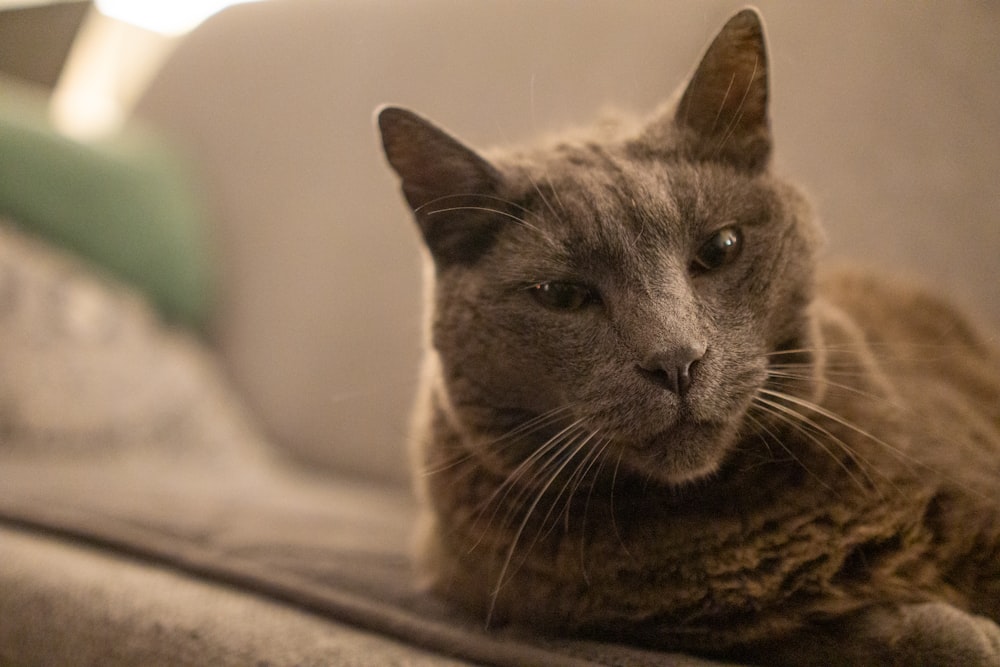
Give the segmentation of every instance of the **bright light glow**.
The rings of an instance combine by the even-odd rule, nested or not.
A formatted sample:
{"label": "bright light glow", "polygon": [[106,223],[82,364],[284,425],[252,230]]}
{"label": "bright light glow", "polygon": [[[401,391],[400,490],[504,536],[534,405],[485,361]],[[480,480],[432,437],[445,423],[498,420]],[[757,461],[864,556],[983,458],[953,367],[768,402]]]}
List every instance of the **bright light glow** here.
{"label": "bright light glow", "polygon": [[156,33],[174,36],[188,32],[209,17],[228,6],[257,0],[96,0],[96,6],[102,14]]}
{"label": "bright light glow", "polygon": [[93,140],[117,131],[148,83],[183,35],[214,14],[228,6],[257,0],[97,0],[90,9],[78,34],[51,101],[51,115],[56,127],[66,134],[80,140]]}
{"label": "bright light glow", "polygon": [[96,139],[117,130],[141,92],[175,44],[177,38],[153,32],[110,18],[92,8],[81,26],[50,103],[52,119],[58,129],[78,140]]}

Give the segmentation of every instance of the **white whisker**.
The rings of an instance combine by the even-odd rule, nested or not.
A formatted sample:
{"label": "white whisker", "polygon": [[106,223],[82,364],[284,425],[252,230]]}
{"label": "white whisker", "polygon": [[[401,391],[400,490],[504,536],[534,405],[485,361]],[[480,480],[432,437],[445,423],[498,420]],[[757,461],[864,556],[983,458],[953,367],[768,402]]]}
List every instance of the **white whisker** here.
{"label": "white whisker", "polygon": [[[834,382],[826,378],[820,380],[825,386],[836,389],[840,389],[865,398],[882,401],[892,405],[892,402],[884,396],[858,389],[840,382]],[[767,373],[770,378],[806,381],[811,381],[815,379],[811,375],[790,373],[778,370],[768,369]]]}
{"label": "white whisker", "polygon": [[[573,451],[562,461],[544,484],[538,490],[533,500],[526,510],[516,530],[509,546],[500,572],[491,595],[491,602],[486,618],[487,627],[491,621],[499,594],[508,578],[508,574],[512,575],[510,568],[514,554],[520,542],[526,527],[533,514],[554,483],[573,460],[586,446],[595,434],[591,433],[585,435],[581,442],[574,446]],[[561,451],[571,446],[571,440]],[[542,519],[543,527],[546,519]],[[536,535],[535,541],[540,537]],[[533,540],[531,547],[535,544]]]}
{"label": "white whisker", "polygon": [[462,205],[464,206],[458,206],[448,207],[427,211],[425,215],[433,215],[450,212],[459,211],[477,211],[490,213],[502,216],[512,220],[523,226],[536,232],[545,239],[547,236],[541,229],[518,216],[508,212],[499,209],[483,206]]}
{"label": "white whisker", "polygon": [[632,561],[636,560],[626,545],[617,523],[617,513],[615,503],[615,490],[621,465],[625,450],[622,448],[619,453],[614,470],[612,475],[611,486],[609,494],[609,505],[612,528],[614,532],[619,544],[624,552]]}
{"label": "white whisker", "polygon": [[[476,510],[477,515],[481,516],[491,504],[494,508],[483,531],[483,536],[493,523],[499,510],[506,502],[512,490],[520,485],[521,489],[509,506],[504,522],[520,504],[521,499],[551,464],[554,457],[549,457],[549,453],[561,451],[569,437],[568,443],[580,433],[580,425],[583,419],[577,419],[550,438],[523,460],[519,464],[494,491],[489,497],[484,500]],[[522,483],[530,470],[541,460],[542,464],[526,484]],[[481,541],[481,539],[472,546],[474,550]]]}
{"label": "white whisker", "polygon": [[[867,488],[845,462],[832,451],[829,447],[818,435],[824,435],[828,438],[856,464],[872,487],[878,488],[862,463],[869,464],[869,462],[861,457],[839,438],[810,418],[780,403],[757,396],[755,399],[760,409],[776,417],[785,417],[784,422],[794,428],[820,448],[843,470],[860,489]],[[816,430],[818,434],[809,430],[810,428]],[[828,484],[823,485],[829,488]]]}
{"label": "white whisker", "polygon": [[[606,454],[612,442],[609,438],[605,438],[602,444],[594,450],[594,460],[600,461],[594,475],[584,503],[583,514],[580,530],[580,558],[581,570],[585,581],[589,586],[590,582],[587,571],[586,560],[586,525],[592,496],[597,482],[600,478],[601,472],[607,460]],[[566,529],[569,529],[568,520]]]}
{"label": "white whisker", "polygon": [[767,389],[761,387],[760,392],[777,399],[783,400],[816,413],[884,447],[898,456],[900,461],[917,462],[900,449],[856,425],[850,421],[825,408],[805,399]]}
{"label": "white whisker", "polygon": [[[777,461],[771,451],[769,442],[764,436],[770,437],[771,441],[778,445],[791,459],[808,472],[822,484],[822,480],[811,471],[795,454],[774,431],[770,429],[764,421],[755,417],[751,412],[747,412],[746,418],[756,427],[758,435],[763,443],[768,449],[768,453],[771,454],[772,460]],[[766,410],[761,406],[754,403],[753,406],[759,409],[766,414],[777,417],[779,417]]]}
{"label": "white whisker", "polygon": [[[560,420],[563,414],[571,410],[572,406],[566,405],[532,417],[509,431],[491,440],[479,443],[477,446],[481,448],[489,448],[506,444],[518,437],[532,433]],[[458,455],[444,463],[431,467],[424,468],[421,472],[425,477],[441,473],[451,469],[472,458],[474,454],[470,451],[463,451]]]}

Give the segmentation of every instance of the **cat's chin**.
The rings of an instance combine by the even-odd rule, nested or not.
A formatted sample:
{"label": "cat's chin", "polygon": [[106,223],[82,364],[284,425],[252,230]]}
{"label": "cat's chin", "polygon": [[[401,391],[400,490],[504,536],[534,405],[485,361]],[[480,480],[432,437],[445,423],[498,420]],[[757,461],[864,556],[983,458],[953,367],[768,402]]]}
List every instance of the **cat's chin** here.
{"label": "cat's chin", "polygon": [[709,478],[718,471],[732,447],[736,436],[736,429],[727,423],[690,421],[677,424],[672,428],[642,440],[639,446],[631,448],[631,455],[622,460],[640,474],[671,487],[679,487]]}

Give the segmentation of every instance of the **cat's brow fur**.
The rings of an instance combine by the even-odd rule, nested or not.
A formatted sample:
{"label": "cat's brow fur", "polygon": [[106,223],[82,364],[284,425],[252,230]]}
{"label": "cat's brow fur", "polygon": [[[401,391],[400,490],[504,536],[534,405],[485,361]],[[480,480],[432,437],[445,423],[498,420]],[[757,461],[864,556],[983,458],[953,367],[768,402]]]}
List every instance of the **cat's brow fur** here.
{"label": "cat's brow fur", "polygon": [[[822,236],[802,195],[771,172],[767,61],[760,19],[748,9],[726,23],[677,101],[643,124],[605,124],[593,133],[481,157],[412,112],[388,107],[378,115],[385,149],[423,234],[432,264],[428,351],[414,427],[416,477],[423,507],[419,563],[428,586],[493,627],[512,622],[545,632],[598,637],[781,664],[995,664],[1000,654],[1000,548],[1000,357],[988,339],[945,301],[908,286],[854,271],[817,271],[815,259]],[[705,245],[738,233],[738,254],[718,265],[699,263]],[[567,289],[575,306],[559,307],[541,293]]]}

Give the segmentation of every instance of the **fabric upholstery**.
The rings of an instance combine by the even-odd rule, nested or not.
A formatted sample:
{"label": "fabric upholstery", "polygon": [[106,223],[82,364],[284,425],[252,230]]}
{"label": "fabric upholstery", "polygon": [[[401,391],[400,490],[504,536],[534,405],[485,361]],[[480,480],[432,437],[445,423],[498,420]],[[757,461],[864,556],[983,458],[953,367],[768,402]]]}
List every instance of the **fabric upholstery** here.
{"label": "fabric upholstery", "polygon": [[0,665],[98,665],[105,667],[208,665],[224,667],[295,665],[301,667],[326,667],[330,665],[444,666],[467,664],[368,632],[260,595],[97,546],[3,525],[0,529],[0,618]]}
{"label": "fabric upholstery", "polygon": [[202,326],[208,317],[213,295],[212,256],[204,210],[194,187],[196,176],[180,154],[160,141],[154,133],[134,127],[95,143],[83,144],[58,134],[48,121],[44,98],[37,90],[0,77],[0,214],[17,219],[17,223],[54,243],[71,249],[145,292],[161,312],[170,319],[191,326]]}

